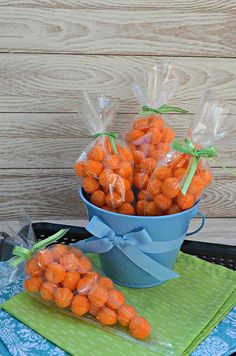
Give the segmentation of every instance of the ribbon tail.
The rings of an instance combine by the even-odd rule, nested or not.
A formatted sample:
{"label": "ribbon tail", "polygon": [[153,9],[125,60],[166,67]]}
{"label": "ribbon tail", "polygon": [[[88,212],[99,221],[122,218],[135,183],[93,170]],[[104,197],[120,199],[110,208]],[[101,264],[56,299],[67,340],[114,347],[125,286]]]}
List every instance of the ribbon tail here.
{"label": "ribbon tail", "polygon": [[179,276],[179,275],[173,271],[162,265],[158,262],[152,259],[146,255],[136,247],[129,245],[125,245],[127,246],[119,247],[119,248],[130,260],[143,270],[152,276],[160,281],[165,281],[180,277]]}
{"label": "ribbon tail", "polygon": [[98,239],[91,241],[86,240],[82,241],[80,241],[77,243],[73,244],[73,246],[75,246],[82,250],[83,252],[90,253],[95,253],[99,254],[107,252],[113,248],[113,247],[112,243],[107,239],[106,238],[102,239]]}
{"label": "ribbon tail", "polygon": [[187,192],[197,168],[199,160],[200,157],[197,157],[193,156],[190,160],[188,167],[185,173],[180,186],[181,191],[183,195],[186,195]]}

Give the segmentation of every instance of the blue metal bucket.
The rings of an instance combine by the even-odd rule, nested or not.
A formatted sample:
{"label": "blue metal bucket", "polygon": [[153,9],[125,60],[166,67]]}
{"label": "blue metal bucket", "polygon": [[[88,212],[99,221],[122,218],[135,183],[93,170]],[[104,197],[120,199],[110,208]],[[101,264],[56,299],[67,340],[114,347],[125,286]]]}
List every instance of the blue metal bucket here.
{"label": "blue metal bucket", "polygon": [[[179,245],[176,249],[166,253],[146,254],[151,258],[169,269],[173,269],[181,246],[184,240],[185,236],[189,236],[194,234],[201,230],[204,225],[205,220],[205,216],[198,211],[199,205],[199,201],[190,209],[176,214],[164,216],[134,216],[114,213],[99,208],[90,203],[85,197],[80,187],[80,197],[86,205],[89,219],[90,221],[94,215],[99,218],[111,228],[117,235],[122,236],[127,233],[133,231],[143,228],[148,232],[153,241],[165,241],[179,240]],[[129,259],[115,246],[110,251],[99,255],[103,271],[116,283],[127,287],[138,288],[143,288],[152,287],[163,283],[163,281],[159,281],[139,267]],[[201,225],[194,232],[187,233],[191,219],[199,214],[202,218]]]}

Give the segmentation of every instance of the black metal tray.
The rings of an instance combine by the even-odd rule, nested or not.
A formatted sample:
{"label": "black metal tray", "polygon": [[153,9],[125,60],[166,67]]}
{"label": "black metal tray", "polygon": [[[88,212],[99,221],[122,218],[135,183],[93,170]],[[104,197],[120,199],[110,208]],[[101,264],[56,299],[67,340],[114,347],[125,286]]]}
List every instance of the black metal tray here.
{"label": "black metal tray", "polygon": [[[206,261],[224,266],[233,270],[236,270],[236,246],[231,246],[225,245],[200,242],[189,241],[185,240],[181,248],[181,251],[188,254],[196,256]],[[33,227],[38,240],[43,239],[51,235],[57,231],[62,228],[70,228],[67,234],[63,237],[57,242],[66,244],[73,243],[87,238],[91,236],[89,232],[88,233],[84,227],[78,227],[59,224],[56,224],[40,222],[38,223],[34,223]]]}

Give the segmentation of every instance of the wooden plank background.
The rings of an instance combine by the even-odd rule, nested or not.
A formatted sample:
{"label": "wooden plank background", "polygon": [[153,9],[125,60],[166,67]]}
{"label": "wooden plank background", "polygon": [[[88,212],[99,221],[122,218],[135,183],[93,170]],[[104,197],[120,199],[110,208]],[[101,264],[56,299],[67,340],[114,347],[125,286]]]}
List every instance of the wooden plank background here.
{"label": "wooden plank background", "polygon": [[[157,63],[164,61],[172,61],[179,76],[179,87],[172,102],[189,110],[189,115],[170,115],[167,120],[176,128],[177,136],[182,137],[195,111],[201,96],[206,88],[211,88],[219,98],[228,102],[231,108],[232,120],[236,119],[236,1],[204,0],[179,1],[127,0],[77,0],[0,0],[0,213],[0,218],[14,220],[20,208],[24,207],[33,219],[70,219],[77,220],[85,217],[85,212],[77,193],[78,183],[73,174],[73,163],[90,139],[77,113],[82,91],[87,90],[94,95],[102,93],[121,99],[120,107],[113,129],[121,135],[131,122],[138,110],[138,105],[131,92],[131,83],[139,78],[144,70]],[[195,238],[205,240],[236,244],[236,178],[222,170],[221,165],[232,168],[236,168],[236,139],[234,131],[229,139],[219,145],[219,163],[213,165],[215,183],[205,192],[201,207],[208,217],[206,229]]]}

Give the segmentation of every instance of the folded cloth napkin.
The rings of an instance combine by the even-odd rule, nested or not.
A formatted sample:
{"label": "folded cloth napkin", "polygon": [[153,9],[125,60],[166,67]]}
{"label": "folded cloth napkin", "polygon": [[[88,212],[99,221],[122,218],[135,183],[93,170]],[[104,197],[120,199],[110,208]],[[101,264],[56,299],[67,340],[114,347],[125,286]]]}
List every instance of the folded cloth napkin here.
{"label": "folded cloth napkin", "polygon": [[[137,308],[140,314],[150,321],[153,329],[156,329],[160,339],[172,343],[172,355],[189,355],[236,303],[236,277],[235,272],[229,270],[181,253],[176,264],[175,271],[180,274],[181,278],[170,281],[160,286],[148,289],[139,290],[122,288],[127,297]],[[127,341],[84,322],[61,313],[35,300],[25,292],[23,292],[4,303],[2,308],[43,336],[71,354],[76,355],[81,354],[92,355],[115,354],[116,356],[123,355],[124,351],[130,355],[144,355],[144,350],[142,346]],[[145,355],[153,355],[153,351],[145,350]],[[166,351],[154,354],[167,355]]]}

